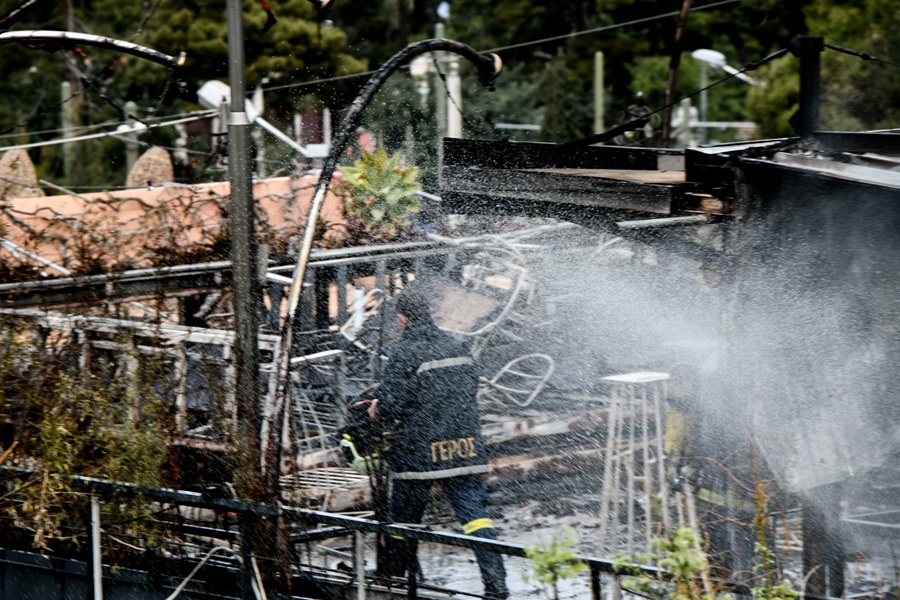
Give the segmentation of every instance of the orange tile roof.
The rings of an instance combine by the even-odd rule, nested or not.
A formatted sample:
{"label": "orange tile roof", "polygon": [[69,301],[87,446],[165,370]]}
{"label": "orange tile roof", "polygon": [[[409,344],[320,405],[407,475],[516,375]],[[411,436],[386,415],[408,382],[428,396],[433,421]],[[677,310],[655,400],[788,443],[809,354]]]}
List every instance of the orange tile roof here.
{"label": "orange tile roof", "polygon": [[[49,260],[76,271],[86,260],[100,260],[111,267],[124,261],[136,266],[150,264],[159,252],[189,252],[210,245],[224,233],[230,183],[221,182],[195,185],[166,184],[162,186],[96,193],[9,199],[0,217],[0,228],[8,239]],[[317,177],[308,176],[296,178],[285,177],[255,181],[254,196],[257,202],[260,236],[264,243],[284,243],[289,238],[302,232]],[[323,206],[321,219],[337,227],[330,230],[329,235],[338,239],[342,234],[342,198],[329,191]]]}

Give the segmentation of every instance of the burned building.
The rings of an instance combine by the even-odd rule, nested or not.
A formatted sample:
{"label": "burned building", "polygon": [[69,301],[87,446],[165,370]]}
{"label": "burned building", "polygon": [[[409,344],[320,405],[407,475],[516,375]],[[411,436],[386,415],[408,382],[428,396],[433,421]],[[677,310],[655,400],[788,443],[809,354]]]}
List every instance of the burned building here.
{"label": "burned building", "polygon": [[[807,572],[827,554],[838,562],[865,537],[891,532],[892,515],[900,500],[891,494],[891,460],[897,449],[896,380],[897,264],[897,202],[900,198],[900,137],[895,133],[817,133],[808,137],[724,145],[682,151],[599,147],[570,148],[535,144],[447,141],[444,201],[455,210],[469,213],[554,215],[630,241],[652,255],[652,277],[633,270],[623,285],[614,274],[592,278],[598,308],[579,326],[613,345],[617,361],[634,366],[688,363],[698,378],[704,445],[731,448],[753,444],[765,460],[768,478],[778,478],[807,510]],[[809,590],[836,595],[843,585],[839,567],[811,574]],[[642,330],[638,337],[619,330],[622,321]]]}

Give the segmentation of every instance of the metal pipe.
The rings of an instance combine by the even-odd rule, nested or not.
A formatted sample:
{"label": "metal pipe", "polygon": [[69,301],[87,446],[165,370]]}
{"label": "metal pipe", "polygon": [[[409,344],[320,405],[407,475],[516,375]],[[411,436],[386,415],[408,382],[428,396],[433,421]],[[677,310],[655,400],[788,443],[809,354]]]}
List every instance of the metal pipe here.
{"label": "metal pipe", "polygon": [[[634,556],[635,484],[635,459],[636,455],[635,436],[635,426],[636,416],[635,412],[637,391],[634,386],[629,386],[630,416],[628,431],[628,444],[627,448],[628,459],[626,465],[626,472],[627,476],[626,489],[627,552],[629,556]],[[650,519],[649,505],[647,505],[646,520]]]}
{"label": "metal pipe", "polygon": [[[526,558],[525,546],[461,534],[426,530],[416,527],[384,523],[359,517],[287,506],[280,506],[225,498],[219,499],[205,498],[202,493],[164,488],[145,488],[129,483],[77,476],[61,476],[73,489],[97,495],[116,495],[151,498],[162,502],[229,512],[235,512],[241,515],[276,516],[283,514],[285,518],[311,523],[319,523],[361,532],[395,535],[422,542],[442,544],[470,549],[487,550],[509,556]],[[596,566],[602,573],[613,574],[617,572],[613,561],[589,556],[579,556],[585,563]],[[42,476],[39,472],[0,465],[0,472],[9,477],[27,478]],[[664,576],[667,571],[646,565],[637,565],[638,571],[653,576]],[[334,537],[345,535],[345,530],[334,530]],[[316,529],[312,534],[319,533]]]}
{"label": "metal pipe", "polygon": [[700,224],[711,222],[711,217],[705,214],[688,216],[629,221],[616,222],[618,229],[643,229],[681,225]]}
{"label": "metal pipe", "polygon": [[665,457],[663,440],[664,434],[664,429],[663,400],[666,388],[664,382],[654,386],[651,392],[654,404],[653,408],[655,419],[655,424],[658,478],[660,483],[659,494],[661,509],[662,522],[664,531],[670,531],[669,527],[668,498],[668,490],[667,479],[665,473]]}
{"label": "metal pipe", "polygon": [[601,600],[602,596],[601,575],[600,569],[595,565],[591,564],[590,567],[590,571],[592,600]]}
{"label": "metal pipe", "polygon": [[354,534],[354,566],[357,589],[357,600],[366,600],[365,564],[364,555],[364,533],[357,531]]}
{"label": "metal pipe", "polygon": [[246,487],[247,496],[256,500],[263,500],[264,496],[257,474],[259,417],[257,411],[257,392],[259,355],[257,345],[259,313],[259,287],[256,273],[255,214],[253,202],[249,140],[250,124],[244,109],[245,96],[243,15],[241,0],[229,0],[227,4],[229,72],[231,99],[231,110],[228,122],[230,198],[232,269],[235,309],[235,332],[234,355],[236,400],[238,409],[238,454],[245,467],[241,477]]}
{"label": "metal pipe", "polygon": [[283,142],[296,152],[305,157],[310,156],[306,149],[295,141],[289,136],[261,117],[256,117],[255,123]]}
{"label": "metal pipe", "polygon": [[96,495],[91,495],[91,548],[92,568],[93,590],[93,600],[103,600],[102,565],[101,544],[100,511],[99,500]]}
{"label": "metal pipe", "polygon": [[[611,497],[613,493],[612,484],[612,473],[614,462],[615,441],[617,437],[618,423],[619,387],[617,386],[611,395],[607,423],[606,452],[604,460],[603,482],[601,490],[600,509],[599,513],[601,517],[598,540],[599,550],[603,552],[607,537],[608,521],[617,509],[612,503]],[[615,524],[612,529],[615,530]]]}
{"label": "metal pipe", "polygon": [[[649,544],[652,538],[653,530],[653,488],[654,484],[653,471],[650,465],[650,439],[648,413],[650,409],[647,394],[646,386],[642,386],[641,391],[642,435],[642,449],[643,465],[644,487],[644,497],[646,505],[645,512],[645,543]],[[665,506],[660,509],[666,510]]]}
{"label": "metal pipe", "polygon": [[48,50],[55,46],[59,49],[81,45],[93,46],[139,57],[172,68],[182,66],[186,58],[185,52],[175,57],[129,42],[103,36],[66,31],[42,30],[8,31],[0,33],[0,44],[21,43],[29,48]]}
{"label": "metal pipe", "polygon": [[24,255],[44,265],[57,271],[63,275],[68,276],[72,274],[72,271],[56,264],[38,255],[33,253],[18,245],[4,238],[0,238],[0,244],[10,250]]}
{"label": "metal pipe", "polygon": [[[72,271],[25,249],[18,245],[4,238],[0,237],[0,246],[4,247],[13,254],[21,254],[44,265],[57,271],[65,276],[72,276]],[[177,321],[168,315],[144,304],[133,300],[130,304],[144,311],[158,316],[173,323],[177,323]]]}

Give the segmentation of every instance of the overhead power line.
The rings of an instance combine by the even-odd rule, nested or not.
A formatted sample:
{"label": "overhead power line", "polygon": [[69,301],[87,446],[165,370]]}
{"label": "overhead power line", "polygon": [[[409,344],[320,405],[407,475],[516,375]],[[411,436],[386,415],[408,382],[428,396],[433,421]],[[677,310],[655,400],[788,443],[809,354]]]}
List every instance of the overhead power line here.
{"label": "overhead power line", "polygon": [[[601,32],[680,15],[680,11],[672,11],[652,16],[575,32],[567,34],[540,39],[483,50],[484,53],[497,52],[524,47]],[[366,76],[375,73],[375,69],[365,72],[336,76],[310,81],[291,83],[265,87],[262,91],[272,91],[284,89],[302,87],[351,78]],[[713,3],[691,8],[691,12],[700,11],[740,2],[740,0],[721,0]]]}
{"label": "overhead power line", "polygon": [[788,53],[788,49],[781,49],[728,75],[704,87],[684,95],[665,105],[628,122],[617,126],[609,130],[583,138],[557,144],[560,147],[570,148],[587,146],[612,140],[617,136],[643,126],[655,115],[678,104],[683,100],[692,97],[732,79],[746,72],[754,70],[767,63],[782,57]]}
{"label": "overhead power line", "polygon": [[[95,124],[77,126],[70,128],[58,128],[43,130],[12,133],[0,135],[0,139],[5,139],[19,137],[26,135],[32,136],[56,133],[62,133],[66,132],[73,133],[83,131],[92,131],[97,129],[125,124],[131,122],[128,120],[113,120]],[[192,116],[199,114],[207,115],[208,111],[204,110],[202,111],[193,111],[161,116],[144,117],[142,121],[150,122],[183,117]]]}
{"label": "overhead power line", "polygon": [[119,130],[103,132],[74,137],[62,138],[58,138],[46,141],[12,146],[0,147],[0,152],[3,152],[16,149],[24,149],[54,145],[88,140],[111,136],[117,136],[127,133],[138,133],[152,129],[174,125],[193,121],[209,117],[217,113],[217,111],[212,110],[205,111],[194,116],[153,124],[147,127],[131,127],[126,130]]}
{"label": "overhead power line", "polygon": [[[661,14],[632,20],[628,21],[565,34],[522,43],[507,45],[487,50],[484,52],[496,52],[539,44],[586,35],[619,28],[667,18],[680,15],[680,11],[671,11]],[[693,7],[689,11],[694,12],[736,3],[741,0],[723,0],[706,5]]]}
{"label": "overhead power line", "polygon": [[872,61],[896,67],[900,67],[900,64],[895,63],[872,55],[867,53],[853,50],[836,45],[825,43],[824,46],[830,49],[860,58],[866,61]]}

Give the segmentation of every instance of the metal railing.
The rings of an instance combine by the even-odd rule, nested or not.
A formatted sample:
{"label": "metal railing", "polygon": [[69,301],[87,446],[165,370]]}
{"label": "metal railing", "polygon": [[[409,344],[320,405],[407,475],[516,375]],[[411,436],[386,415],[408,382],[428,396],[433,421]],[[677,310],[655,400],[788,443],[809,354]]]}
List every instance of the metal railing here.
{"label": "metal railing", "polygon": [[[357,550],[354,554],[353,577],[360,590],[358,598],[365,598],[365,579],[364,558],[360,536],[367,533],[402,537],[409,540],[477,550],[485,550],[513,557],[527,558],[526,549],[521,545],[446,532],[429,531],[413,527],[376,521],[369,519],[287,506],[280,506],[223,498],[209,498],[200,493],[163,488],[144,488],[131,484],[84,477],[64,477],[71,489],[91,496],[94,506],[99,498],[111,498],[134,497],[162,503],[208,509],[216,512],[237,514],[239,519],[246,516],[280,517],[309,526],[326,525],[324,529],[311,529],[289,535],[291,544],[353,535]],[[590,569],[592,600],[601,600],[601,574],[617,575],[626,573],[609,560],[587,556],[578,556]],[[199,533],[206,537],[233,541],[236,537],[235,532],[180,524],[185,533]],[[41,477],[37,471],[0,466],[0,479]],[[664,580],[669,579],[671,574],[661,569],[647,565],[629,566],[628,574],[638,572]],[[419,584],[413,569],[407,584],[407,597],[416,598]],[[94,515],[92,543],[97,545],[102,534],[97,511],[92,511]],[[94,553],[94,566],[88,572],[97,573],[102,572],[98,554]],[[250,557],[244,557],[243,565],[251,565]]]}

